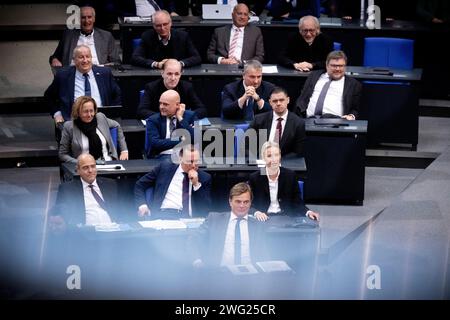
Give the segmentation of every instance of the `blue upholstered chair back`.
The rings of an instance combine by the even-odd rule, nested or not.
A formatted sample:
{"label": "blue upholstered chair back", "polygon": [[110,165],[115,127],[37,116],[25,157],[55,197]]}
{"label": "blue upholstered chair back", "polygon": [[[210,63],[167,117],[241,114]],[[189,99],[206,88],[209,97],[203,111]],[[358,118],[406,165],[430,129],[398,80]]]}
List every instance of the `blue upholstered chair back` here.
{"label": "blue upholstered chair back", "polygon": [[304,181],[299,180],[298,183],[300,194],[300,199],[303,200],[304,198]]}
{"label": "blue upholstered chair back", "polygon": [[245,131],[248,129],[249,125],[248,123],[245,123],[241,124],[237,124],[235,125],[234,144],[234,155],[235,159],[237,158],[238,154],[238,146],[243,142]]}
{"label": "blue upholstered chair back", "polygon": [[110,128],[110,132],[112,140],[113,143],[117,151],[119,152],[118,147],[118,128],[116,127],[112,128]]}
{"label": "blue upholstered chair back", "polygon": [[334,51],[338,51],[341,50],[342,46],[342,44],[338,42],[333,42],[333,47]]}
{"label": "blue upholstered chair back", "polygon": [[132,51],[134,52],[135,49],[139,46],[141,42],[141,38],[136,38],[132,40]]}
{"label": "blue upholstered chair back", "polygon": [[414,40],[397,38],[373,38],[365,38],[364,53],[364,66],[371,67],[385,67],[403,69],[413,69],[414,53]]}

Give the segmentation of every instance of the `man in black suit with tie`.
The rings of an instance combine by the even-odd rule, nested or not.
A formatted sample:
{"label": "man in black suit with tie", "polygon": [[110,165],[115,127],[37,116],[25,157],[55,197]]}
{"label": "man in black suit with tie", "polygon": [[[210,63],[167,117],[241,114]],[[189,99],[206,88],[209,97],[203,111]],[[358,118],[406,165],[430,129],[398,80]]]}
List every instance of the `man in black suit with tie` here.
{"label": "man in black suit with tie", "polygon": [[[193,111],[185,110],[185,104],[181,103],[179,94],[174,90],[168,90],[161,94],[159,102],[160,112],[154,114],[147,119],[147,125],[146,138],[149,142],[145,151],[148,157],[157,157],[163,160],[170,158],[173,152],[173,148],[180,143],[182,139],[188,139],[192,142],[194,138],[194,123],[197,119],[196,115]],[[174,133],[177,133],[176,129],[183,129],[188,131],[190,137],[185,136],[174,138]]]}
{"label": "man in black suit with tie", "polygon": [[116,180],[98,177],[97,176],[96,160],[89,154],[85,153],[78,156],[76,169],[80,176],[80,179],[75,179],[69,182],[62,183],[59,187],[56,203],[51,212],[49,223],[51,230],[58,231],[63,231],[68,225],[73,227],[77,225],[107,225],[116,222],[129,220],[124,215],[125,211],[121,204],[117,187]]}
{"label": "man in black suit with tie", "polygon": [[144,94],[138,107],[137,112],[137,116],[141,119],[146,119],[153,114],[159,112],[159,99],[162,93],[168,90],[172,89],[178,92],[180,96],[180,100],[186,105],[186,109],[194,111],[199,119],[203,118],[207,116],[207,109],[197,95],[190,81],[180,80],[183,68],[180,62],[175,59],[168,59],[164,64],[160,79],[147,83],[145,86]]}
{"label": "man in black suit with tie", "polygon": [[358,116],[358,112],[360,105],[362,86],[358,80],[345,75],[347,61],[347,57],[343,51],[334,51],[327,55],[326,64],[326,72],[320,70],[314,71],[309,75],[303,87],[301,94],[297,100],[295,112],[300,116],[305,117],[331,117],[344,118],[348,120],[355,120]]}
{"label": "man in black suit with tie", "polygon": [[71,113],[74,100],[80,96],[90,96],[95,99],[98,106],[121,105],[121,92],[119,87],[113,77],[110,68],[94,66],[92,64],[92,55],[88,46],[81,45],[74,48],[73,57],[75,65],[58,71],[53,81],[44,94],[49,106],[56,125],[61,124],[65,121],[71,120]]}
{"label": "man in black suit with tie", "polygon": [[[185,145],[180,150],[180,161],[175,163],[165,161],[156,167],[137,181],[135,187],[135,201],[138,208],[139,217],[148,216],[152,218],[186,218],[200,216],[205,216],[210,209],[211,201],[210,195],[211,189],[211,176],[207,173],[198,169],[200,158],[199,151],[192,145]],[[152,187],[151,196],[146,196],[147,190]]]}
{"label": "man in black suit with tie", "polygon": [[167,59],[171,58],[179,60],[184,67],[189,67],[197,65],[201,63],[201,58],[197,50],[193,44],[187,32],[179,30],[172,29],[172,23],[170,15],[166,10],[159,10],[152,15],[153,30],[145,31],[142,35],[140,44],[133,53],[132,58],[132,64],[143,67],[148,68],[162,69],[164,64]]}
{"label": "man in black suit with tie", "polygon": [[300,194],[298,183],[295,172],[281,166],[281,157],[279,145],[275,142],[269,141],[263,145],[261,153],[265,163],[265,168],[251,174],[249,178],[249,183],[255,194],[252,211],[257,219],[261,221],[265,221],[272,215],[306,216],[313,220],[319,220],[319,213],[309,210],[305,205]]}
{"label": "man in black suit with tie", "polygon": [[255,263],[255,262],[267,260],[266,236],[265,231],[265,224],[261,223],[248,214],[252,205],[253,195],[252,190],[248,184],[242,182],[232,186],[229,196],[230,212],[211,212],[198,230],[196,234],[191,237],[188,246],[191,252],[194,267],[210,267],[214,268],[235,265]]}
{"label": "man in black suit with tie", "polygon": [[285,89],[279,87],[275,87],[270,95],[269,102],[272,108],[273,112],[267,112],[255,116],[255,118],[250,125],[250,127],[258,131],[264,129],[267,133],[268,141],[274,141],[280,144],[282,158],[291,157],[301,157],[303,156],[305,137],[305,125],[304,120],[288,110],[289,97]]}
{"label": "man in black suit with tie", "polygon": [[262,64],[256,60],[252,60],[245,63],[243,74],[243,80],[238,80],[225,86],[222,93],[222,117],[225,119],[237,119],[250,121],[254,119],[255,114],[259,114],[270,110],[270,106],[268,100],[270,93],[274,89],[274,84],[262,80]]}

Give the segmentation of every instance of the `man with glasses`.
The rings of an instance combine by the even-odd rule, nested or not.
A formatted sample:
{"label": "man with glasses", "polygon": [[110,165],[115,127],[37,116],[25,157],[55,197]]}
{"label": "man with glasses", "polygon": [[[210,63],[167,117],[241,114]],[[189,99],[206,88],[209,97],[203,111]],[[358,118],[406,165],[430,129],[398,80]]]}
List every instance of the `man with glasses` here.
{"label": "man with glasses", "polygon": [[165,10],[158,10],[152,16],[153,30],[145,31],[142,35],[140,45],[134,51],[132,57],[132,64],[138,66],[146,68],[162,69],[167,59],[171,58],[179,60],[183,67],[189,67],[197,65],[201,63],[201,58],[197,50],[193,44],[187,32],[180,30],[172,29],[172,22],[170,14]]}
{"label": "man with glasses", "polygon": [[326,72],[321,70],[313,71],[308,77],[303,87],[301,94],[296,103],[295,112],[299,115],[310,118],[313,117],[340,117],[349,120],[354,120],[357,118],[360,105],[362,86],[360,82],[353,78],[347,77],[345,74],[347,61],[347,57],[343,51],[334,51],[327,55],[326,64]]}
{"label": "man with glasses", "polygon": [[299,32],[295,32],[288,36],[287,44],[280,54],[279,63],[284,66],[290,68],[294,68],[297,70],[306,72],[317,69],[323,69],[325,66],[325,61],[327,54],[333,50],[333,44],[331,40],[320,32],[320,27],[319,20],[313,16],[304,16],[299,21]]}

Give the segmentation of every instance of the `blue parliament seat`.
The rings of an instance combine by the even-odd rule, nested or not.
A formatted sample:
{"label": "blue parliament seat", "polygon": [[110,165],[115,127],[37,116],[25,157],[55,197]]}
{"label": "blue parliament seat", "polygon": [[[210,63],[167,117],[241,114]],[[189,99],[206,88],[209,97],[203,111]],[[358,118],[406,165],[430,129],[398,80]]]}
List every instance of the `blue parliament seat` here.
{"label": "blue parliament seat", "polygon": [[409,70],[413,69],[414,55],[414,40],[397,38],[369,37],[365,38],[364,51],[364,61],[363,65],[369,67],[385,67],[390,68],[405,69]]}

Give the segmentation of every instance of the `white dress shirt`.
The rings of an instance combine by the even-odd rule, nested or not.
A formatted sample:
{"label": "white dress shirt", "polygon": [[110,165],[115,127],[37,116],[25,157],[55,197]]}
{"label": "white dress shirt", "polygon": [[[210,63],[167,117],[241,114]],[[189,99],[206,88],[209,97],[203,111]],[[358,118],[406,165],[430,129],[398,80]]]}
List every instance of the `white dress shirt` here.
{"label": "white dress shirt", "polygon": [[[110,161],[113,159],[109,156],[108,152],[107,143],[106,139],[98,128],[97,127],[96,132],[99,137],[101,141],[102,147],[102,155],[104,160],[106,161]],[[87,136],[82,132],[81,131],[82,145],[82,153],[89,153],[89,141]]]}
{"label": "white dress shirt", "polygon": [[[112,221],[107,211],[106,211],[99,205],[97,201],[94,197],[88,183],[81,179],[83,190],[85,207],[86,221],[86,225],[94,225],[111,224]],[[100,197],[104,200],[104,198],[98,185],[96,180],[91,184],[94,186],[94,190],[98,193]]]}
{"label": "white dress shirt", "polygon": [[278,184],[280,171],[279,169],[276,177],[275,180],[271,180],[268,174],[267,175],[268,182],[269,186],[270,202],[269,209],[268,207],[267,212],[273,213],[277,213],[281,211],[281,210],[278,199]]}
{"label": "white dress shirt", "polygon": [[[276,129],[277,127],[278,122],[278,118],[280,118],[274,111],[273,113],[273,117],[270,131],[269,140],[269,141],[273,141],[278,143],[278,141],[275,141],[275,135],[277,131]],[[285,110],[288,111],[282,116],[280,117],[284,120],[281,121],[282,126],[282,130],[280,140],[283,135],[287,120],[289,110]]]}
{"label": "white dress shirt", "polygon": [[[234,258],[235,230],[236,224],[238,217],[232,212],[231,212],[226,233],[224,246],[222,258],[220,266],[234,265]],[[241,245],[241,264],[251,264],[249,241],[248,222],[248,215],[246,215],[240,223]]]}
{"label": "white dress shirt", "polygon": [[[136,15],[140,17],[150,17],[155,12],[155,8],[146,0],[135,0],[136,11]],[[123,1],[125,0],[121,0]]]}
{"label": "white dress shirt", "polygon": [[[343,92],[345,80],[345,77],[343,77],[339,80],[332,81],[328,90],[325,98],[323,107],[322,114],[326,113],[341,116],[343,115]],[[329,77],[327,73],[323,73],[320,77],[315,86],[307,108],[307,117],[314,116],[315,109],[319,96],[324,85],[329,81]]]}
{"label": "white dress shirt", "polygon": [[[173,209],[182,210],[183,208],[182,200],[183,196],[183,181],[184,177],[183,172],[181,165],[179,165],[169,185],[167,192],[163,201],[161,205],[161,209]],[[192,194],[192,190],[197,191],[201,186],[200,181],[197,186],[193,188],[191,181],[189,179],[189,216],[192,216],[192,204],[191,200]]]}
{"label": "white dress shirt", "polygon": [[[92,63],[95,65],[99,65],[98,57],[97,54],[95,46],[94,35],[95,30],[94,30],[88,35],[87,36],[81,33],[80,34],[77,44],[77,46],[81,45],[85,45],[89,47],[91,52],[92,58]],[[71,64],[72,65],[74,65],[73,58]]]}

